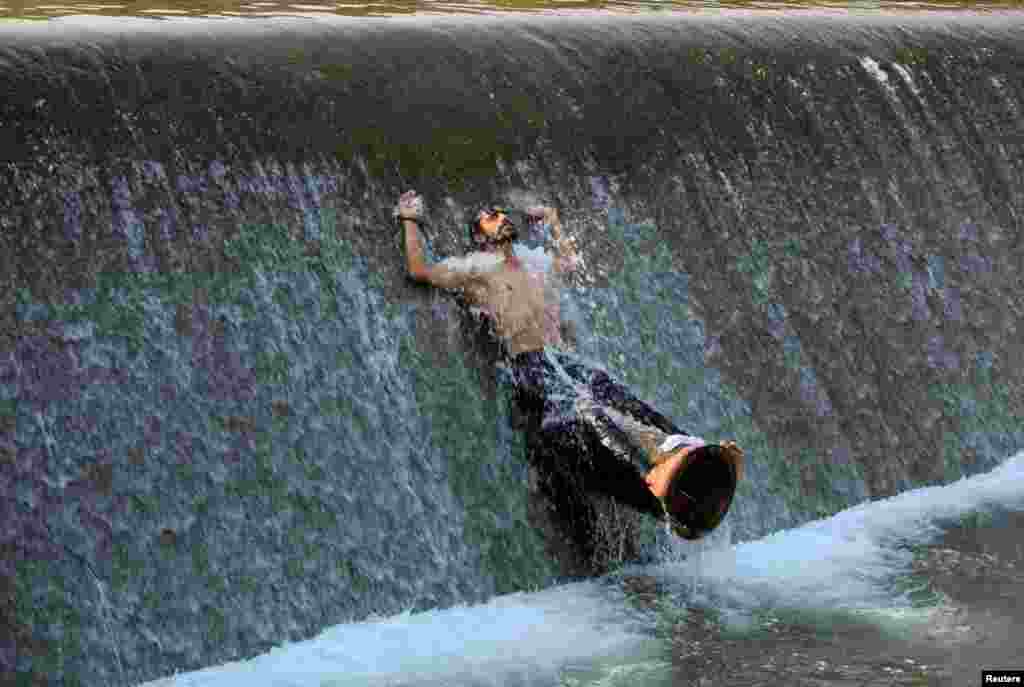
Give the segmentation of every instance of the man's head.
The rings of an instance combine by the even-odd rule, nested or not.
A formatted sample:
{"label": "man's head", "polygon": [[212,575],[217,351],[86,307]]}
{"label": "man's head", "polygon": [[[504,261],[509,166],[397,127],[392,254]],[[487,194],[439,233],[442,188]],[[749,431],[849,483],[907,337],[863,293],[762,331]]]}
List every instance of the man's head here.
{"label": "man's head", "polygon": [[676,535],[689,540],[701,539],[717,527],[728,511],[738,480],[742,477],[743,465],[743,451],[734,442],[728,441],[716,446],[708,446],[701,449],[683,449],[660,466],[665,473],[660,479],[667,484],[660,499]]}
{"label": "man's head", "polygon": [[492,250],[518,239],[518,229],[509,219],[504,209],[494,206],[490,206],[480,210],[470,224],[470,239],[476,247],[486,250]]}

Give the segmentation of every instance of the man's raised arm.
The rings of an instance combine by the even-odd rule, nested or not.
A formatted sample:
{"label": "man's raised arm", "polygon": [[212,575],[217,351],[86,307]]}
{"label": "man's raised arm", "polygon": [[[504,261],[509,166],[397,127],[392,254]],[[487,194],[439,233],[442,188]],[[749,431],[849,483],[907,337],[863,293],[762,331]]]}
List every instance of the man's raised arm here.
{"label": "man's raised arm", "polygon": [[417,227],[423,213],[423,199],[413,191],[408,191],[400,197],[398,205],[395,210],[395,217],[401,219],[404,227],[408,274],[414,279],[441,288],[460,288],[467,289],[475,285],[479,279],[479,275],[475,273],[453,270],[443,263],[428,265],[425,259]]}
{"label": "man's raised arm", "polygon": [[542,220],[551,226],[551,242],[554,246],[555,259],[554,264],[554,271],[562,273],[569,272],[577,268],[580,262],[575,246],[575,242],[570,238],[562,236],[562,228],[557,210],[549,207],[535,207],[526,211],[531,216]]}

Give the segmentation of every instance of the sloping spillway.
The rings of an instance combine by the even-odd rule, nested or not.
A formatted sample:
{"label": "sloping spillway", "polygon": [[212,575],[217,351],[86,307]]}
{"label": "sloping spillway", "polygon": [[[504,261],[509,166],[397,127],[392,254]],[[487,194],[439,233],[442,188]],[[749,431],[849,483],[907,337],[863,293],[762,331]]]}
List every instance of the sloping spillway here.
{"label": "sloping spillway", "polygon": [[[402,681],[429,667],[431,653],[479,655],[461,639],[476,633],[488,665],[506,634],[523,634],[543,618],[594,641],[570,644],[544,631],[523,643],[527,676],[554,676],[563,661],[628,646],[624,603],[600,601],[601,583],[559,588],[536,597],[506,596],[684,555],[660,527],[610,499],[586,493],[568,508],[526,449],[492,343],[457,299],[408,280],[401,236],[389,213],[400,193],[414,187],[429,201],[428,254],[435,260],[466,251],[466,218],[484,202],[556,205],[586,264],[561,293],[567,339],[579,355],[605,368],[679,425],[711,441],[734,437],[747,453],[747,475],[713,544],[734,552],[735,575],[781,587],[760,547],[770,532],[788,531],[817,556],[815,530],[792,529],[864,502],[988,471],[1024,447],[1024,262],[1024,15],[1014,13],[721,12],[170,20],[76,18],[0,25],[0,624],[0,675],[67,685],[126,685],[255,656],[337,626],[353,633],[369,617],[431,612],[385,622],[402,630],[451,618],[457,629],[433,649],[426,630],[395,666]],[[380,665],[369,647],[336,657],[372,674]],[[477,614],[491,600],[511,618],[491,633]],[[847,601],[885,602],[850,581]],[[451,657],[450,663],[477,680],[474,666]]]}

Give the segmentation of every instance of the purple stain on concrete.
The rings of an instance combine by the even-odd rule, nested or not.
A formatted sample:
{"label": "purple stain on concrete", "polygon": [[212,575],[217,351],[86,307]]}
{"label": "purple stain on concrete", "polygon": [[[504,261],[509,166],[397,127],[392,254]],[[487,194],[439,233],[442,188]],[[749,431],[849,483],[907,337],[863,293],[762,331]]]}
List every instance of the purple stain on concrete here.
{"label": "purple stain on concrete", "polygon": [[207,240],[209,233],[209,225],[205,224],[198,224],[193,226],[192,231],[192,240],[199,243],[205,242]]}
{"label": "purple stain on concrete", "polygon": [[[17,667],[16,658],[19,653],[12,639],[6,642],[0,641],[0,673],[14,675]],[[9,565],[0,568],[0,576],[13,577],[14,573],[14,561],[12,560]]]}
{"label": "purple stain on concrete", "polygon": [[705,338],[704,345],[704,353],[705,359],[719,355],[722,351],[720,337],[716,336],[710,336]]}
{"label": "purple stain on concrete", "polygon": [[239,433],[236,437],[234,443],[235,448],[241,451],[254,452],[256,449],[256,442],[255,438],[250,431],[246,430]]}
{"label": "purple stain on concrete", "polygon": [[193,364],[196,369],[203,371],[203,378],[208,386],[207,391],[212,399],[221,400],[253,400],[256,392],[256,378],[255,369],[243,365],[240,353],[227,350],[225,336],[213,336],[209,307],[200,305],[193,308],[193,347],[192,354]]}
{"label": "purple stain on concrete", "polygon": [[953,351],[949,351],[944,348],[944,341],[942,335],[936,335],[929,339],[927,348],[928,362],[932,368],[937,369],[956,370],[960,367],[959,355]]}
{"label": "purple stain on concrete", "polygon": [[166,383],[160,386],[159,391],[160,400],[165,403],[173,402],[177,399],[178,393],[176,386],[171,383]]}
{"label": "purple stain on concrete", "polygon": [[83,477],[69,482],[65,486],[63,492],[63,497],[67,499],[89,499],[95,490],[93,483],[88,479]]}
{"label": "purple stain on concrete", "polygon": [[18,365],[14,352],[0,352],[0,383],[5,384],[15,384],[18,374]]}
{"label": "purple stain on concrete", "polygon": [[832,410],[830,402],[820,390],[817,386],[816,379],[813,369],[803,366],[800,370],[800,391],[802,400],[806,403],[814,405],[818,416],[823,417],[829,415]]}
{"label": "purple stain on concrete", "polygon": [[911,255],[912,251],[911,245],[905,241],[901,240],[898,235],[898,229],[896,225],[887,223],[880,226],[881,236],[894,249],[897,270],[902,273],[908,273],[912,271]]}
{"label": "purple stain on concrete", "polygon": [[831,461],[834,465],[843,466],[849,465],[852,457],[849,447],[844,445],[840,445],[831,449]]}
{"label": "purple stain on concrete", "polygon": [[589,181],[593,197],[593,203],[596,208],[607,208],[610,204],[611,200],[607,184],[602,177],[594,176],[590,176]]}
{"label": "purple stain on concrete", "polygon": [[[304,211],[308,201],[316,208],[320,207],[323,192],[336,192],[341,184],[337,175],[304,175],[272,173],[238,177],[235,189],[226,190],[225,204],[232,210],[237,210],[241,205],[241,194],[247,193],[267,196],[285,194],[291,207]],[[177,176],[175,182],[178,192],[187,194],[206,193],[211,183],[222,187],[229,170],[222,161],[215,160],[210,163],[206,174]],[[143,167],[146,177],[167,179],[163,167],[157,162],[145,161]],[[174,215],[161,214],[161,220],[174,222]]]}
{"label": "purple stain on concrete", "polygon": [[961,270],[968,274],[974,274],[989,273],[993,271],[993,263],[991,259],[987,257],[971,253],[973,254],[961,256],[960,265]]}
{"label": "purple stain on concrete", "polygon": [[143,437],[145,445],[150,448],[160,445],[162,422],[159,416],[149,415],[144,419],[144,428]]}
{"label": "purple stain on concrete", "polygon": [[112,204],[115,210],[122,210],[131,207],[131,193],[126,178],[122,176],[113,179],[112,198]]}
{"label": "purple stain on concrete", "polygon": [[248,184],[249,192],[266,196],[271,195],[274,191],[274,186],[272,180],[266,175],[259,175],[248,178]]}
{"label": "purple stain on concrete", "polygon": [[45,337],[37,336],[28,336],[19,339],[15,349],[15,356],[19,362],[17,379],[18,391],[17,396],[27,402],[45,404],[51,402],[77,399],[82,389],[82,376],[78,366],[78,359],[69,345],[58,347]]}
{"label": "purple stain on concrete", "polygon": [[431,304],[431,312],[433,319],[444,322],[448,320],[448,309],[444,301],[437,300]]}
{"label": "purple stain on concrete", "polygon": [[[15,508],[14,496],[13,491],[9,492],[0,492],[3,497],[3,503],[0,503],[0,542],[5,543],[18,540],[20,534],[20,530],[18,520],[18,514]],[[8,556],[0,557],[0,563],[6,560]]]}
{"label": "purple stain on concrete", "polygon": [[126,177],[118,177],[114,179],[112,193],[112,204],[114,211],[114,234],[120,233],[126,240],[133,266],[139,271],[151,271],[152,266],[143,261],[144,251],[144,227],[133,207],[131,193]]}
{"label": "purple stain on concrete", "polygon": [[62,424],[63,428],[66,433],[74,433],[91,434],[96,431],[98,424],[97,419],[94,415],[88,414],[77,414],[75,415],[66,415],[62,417]]}
{"label": "purple stain on concrete", "polygon": [[16,548],[21,550],[21,554],[27,559],[42,561],[54,561],[62,559],[62,553],[54,543],[50,542],[50,535],[43,523],[28,519],[22,519],[21,523],[22,527],[18,537],[14,543]]}
{"label": "purple stain on concrete", "polygon": [[95,302],[94,291],[90,289],[77,289],[69,288],[64,290],[64,303],[71,306],[77,306],[90,305]]}
{"label": "purple stain on concrete", "polygon": [[105,368],[97,366],[91,366],[81,371],[81,379],[83,384],[92,384],[121,385],[127,382],[127,373],[123,370],[112,368]]}
{"label": "purple stain on concrete", "polygon": [[162,163],[147,160],[143,162],[143,169],[146,180],[150,182],[159,181],[163,182],[166,181],[166,173]]}
{"label": "purple stain on concrete", "polygon": [[19,446],[15,454],[14,471],[16,475],[29,476],[36,476],[46,471],[49,453],[41,447],[37,446],[31,447]]}
{"label": "purple stain on concrete", "polygon": [[336,192],[340,189],[341,182],[340,178],[334,175],[327,175],[321,177],[323,184],[322,188],[324,192]]}
{"label": "purple stain on concrete", "polygon": [[783,305],[773,303],[768,305],[768,329],[770,334],[777,340],[783,340],[785,335],[785,309]]}
{"label": "purple stain on concrete", "polygon": [[193,179],[185,175],[178,175],[176,185],[179,193],[189,193],[193,191]]}
{"label": "purple stain on concrete", "polygon": [[959,239],[963,241],[978,241],[978,229],[976,224],[968,221],[960,225],[959,232]]}
{"label": "purple stain on concrete", "polygon": [[241,355],[235,351],[226,351],[220,344],[216,349],[211,361],[213,368],[210,372],[209,380],[210,388],[210,398],[217,400],[251,400],[255,398],[256,390],[256,380],[255,371],[242,365]]}
{"label": "purple stain on concrete", "polygon": [[178,431],[174,436],[172,449],[176,458],[178,463],[185,464],[190,464],[193,462],[194,450],[196,440],[194,436],[188,432]]}
{"label": "purple stain on concrete", "polygon": [[848,267],[851,272],[856,273],[877,273],[881,271],[881,263],[879,258],[873,255],[863,252],[861,240],[859,237],[852,240],[849,246],[848,253]]}
{"label": "purple stain on concrete", "polygon": [[911,247],[907,244],[899,241],[895,247],[897,270],[902,273],[908,273],[913,270],[910,257],[911,251]]}
{"label": "purple stain on concrete", "polygon": [[255,184],[254,177],[243,177],[239,179],[237,186],[240,193],[255,193]]}
{"label": "purple stain on concrete", "polygon": [[26,477],[31,484],[36,507],[32,514],[45,519],[62,512],[64,504],[64,490],[52,487],[36,475],[30,475]]}
{"label": "purple stain on concrete", "polygon": [[70,241],[77,241],[81,239],[83,234],[82,223],[82,204],[80,196],[77,192],[68,192],[64,194],[64,234],[66,239]]}
{"label": "purple stain on concrete", "polygon": [[305,187],[306,196],[312,203],[314,207],[320,207],[321,203],[321,178],[307,173],[303,178]]}
{"label": "purple stain on concrete", "polygon": [[284,178],[284,182],[287,193],[289,204],[293,209],[304,209],[305,205],[303,195],[303,190],[301,180],[297,175],[290,174]]}
{"label": "purple stain on concrete", "polygon": [[962,318],[962,312],[960,292],[959,288],[953,287],[948,287],[942,290],[943,306],[943,313],[945,318],[954,321],[960,321]]}
{"label": "purple stain on concrete", "polygon": [[800,373],[800,391],[802,400],[806,403],[810,403],[816,401],[816,384],[813,373],[806,368],[801,368]]}
{"label": "purple stain on concrete", "polygon": [[101,537],[112,538],[113,534],[113,528],[108,516],[96,511],[87,504],[81,504],[78,509],[78,513],[81,523],[97,532]]}
{"label": "purple stain on concrete", "polygon": [[931,315],[930,309],[927,302],[927,291],[926,278],[924,274],[919,272],[912,273],[911,297],[912,309],[912,316],[915,321],[926,321],[930,319]]}
{"label": "purple stain on concrete", "polygon": [[48,321],[45,327],[45,331],[47,335],[61,340],[69,340],[72,336],[69,332],[69,327],[67,323],[58,321]]}
{"label": "purple stain on concrete", "polygon": [[158,208],[156,212],[157,218],[159,235],[161,240],[168,243],[173,241],[176,233],[177,221],[176,213],[163,208]]}
{"label": "purple stain on concrete", "polygon": [[210,163],[209,170],[209,174],[214,180],[214,181],[219,183],[226,174],[226,167],[220,160],[215,160]]}

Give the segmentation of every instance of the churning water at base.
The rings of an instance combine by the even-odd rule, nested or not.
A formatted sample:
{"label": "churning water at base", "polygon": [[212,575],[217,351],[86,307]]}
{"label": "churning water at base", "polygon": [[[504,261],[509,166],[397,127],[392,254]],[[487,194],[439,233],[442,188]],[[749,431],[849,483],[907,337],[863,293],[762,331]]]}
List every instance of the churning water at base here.
{"label": "churning water at base", "polygon": [[[1019,542],[1010,557],[937,548],[943,532],[968,521],[985,523],[969,540],[1019,541],[1024,505],[1024,453],[1017,454],[990,472],[944,486],[912,490],[884,500],[860,504],[834,516],[739,545],[702,550],[678,562],[632,567],[595,581],[568,584],[539,592],[504,595],[481,605],[399,615],[336,626],[309,641],[282,646],[256,658],[149,682],[146,687],[321,687],[435,685],[624,685],[637,686],[705,684],[752,684],[945,685],[989,667],[1021,667],[1006,665],[972,665],[972,661],[1006,661],[1021,655],[1021,618],[1012,600],[1001,615],[977,600],[986,594],[1017,598],[1024,587],[1024,560]],[[956,561],[949,571],[921,561],[936,551]],[[968,559],[982,561],[981,577],[964,578]],[[955,576],[952,596],[935,581],[949,572]],[[992,513],[1011,514],[1009,524],[993,519]],[[960,593],[973,584],[976,594]],[[959,597],[973,599],[967,608]]]}

